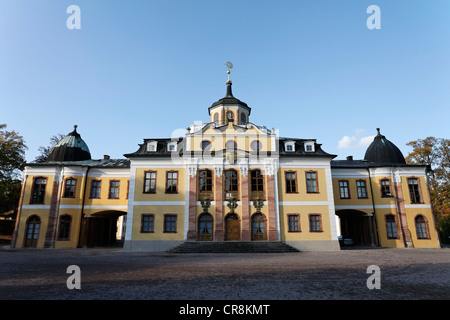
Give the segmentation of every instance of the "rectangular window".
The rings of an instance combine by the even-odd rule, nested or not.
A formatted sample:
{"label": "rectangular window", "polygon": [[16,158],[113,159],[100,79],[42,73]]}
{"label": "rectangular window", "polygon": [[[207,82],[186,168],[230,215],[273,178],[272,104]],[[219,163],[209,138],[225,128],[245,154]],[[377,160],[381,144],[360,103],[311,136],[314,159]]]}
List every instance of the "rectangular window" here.
{"label": "rectangular window", "polygon": [[45,192],[47,180],[47,178],[38,177],[40,178],[35,178],[33,185],[32,195],[30,203],[35,204],[43,204],[44,202],[45,196]]}
{"label": "rectangular window", "polygon": [[381,193],[382,197],[392,197],[392,196],[390,188],[390,181],[387,179],[382,179],[384,180],[380,180],[381,188]]}
{"label": "rectangular window", "polygon": [[111,199],[118,199],[119,197],[119,186],[120,182],[116,180],[113,180],[111,181],[110,182],[109,198]]}
{"label": "rectangular window", "polygon": [[307,192],[310,193],[317,193],[318,191],[317,176],[317,172],[306,172],[306,176]]}
{"label": "rectangular window", "polygon": [[252,170],[251,173],[251,182],[252,200],[254,200],[258,199],[262,200],[265,198],[264,195],[264,189],[263,176],[261,172],[261,170]]}
{"label": "rectangular window", "polygon": [[69,240],[70,229],[71,225],[71,217],[68,215],[64,215],[60,217],[59,231],[58,236],[58,240]]}
{"label": "rectangular window", "polygon": [[408,184],[411,202],[412,203],[421,203],[420,190],[419,191],[418,179],[416,178],[408,178]]}
{"label": "rectangular window", "polygon": [[388,239],[396,239],[398,238],[396,225],[395,216],[391,214],[390,214],[386,216],[386,221],[387,235]]}
{"label": "rectangular window", "polygon": [[156,193],[156,172],[154,171],[146,171],[144,174],[144,188],[143,192],[146,193]]}
{"label": "rectangular window", "polygon": [[286,193],[295,193],[297,192],[296,183],[296,173],[294,172],[285,172],[286,188]]}
{"label": "rectangular window", "polygon": [[154,215],[150,214],[144,214],[143,216],[142,214],[141,227],[141,233],[150,233],[154,232]]}
{"label": "rectangular window", "polygon": [[356,180],[357,191],[357,195],[359,199],[368,198],[367,194],[366,181],[362,180],[358,180],[357,182]]}
{"label": "rectangular window", "polygon": [[101,182],[100,180],[93,180],[91,184],[91,189],[90,198],[100,198],[100,194]]}
{"label": "rectangular window", "polygon": [[75,179],[66,179],[65,184],[64,192],[63,197],[67,197],[71,198],[75,197],[76,181]]}
{"label": "rectangular window", "polygon": [[295,215],[291,214],[289,215],[288,216],[288,228],[289,232],[298,232],[300,231],[299,220],[299,215]]}
{"label": "rectangular window", "polygon": [[310,225],[310,230],[311,232],[315,232],[322,231],[321,226],[321,215],[317,214],[311,214],[309,215]]}
{"label": "rectangular window", "polygon": [[237,200],[239,198],[238,193],[238,175],[236,170],[232,169],[230,170],[226,170],[225,173],[225,200],[229,200],[233,199],[233,198]]}
{"label": "rectangular window", "polygon": [[339,183],[340,198],[343,199],[348,199],[350,198],[349,187],[349,182],[346,180],[340,180]]}
{"label": "rectangular window", "polygon": [[164,232],[167,233],[176,233],[176,224],[177,216],[175,215],[165,215],[164,218]]}
{"label": "rectangular window", "polygon": [[166,177],[166,193],[177,193],[178,171],[168,171]]}

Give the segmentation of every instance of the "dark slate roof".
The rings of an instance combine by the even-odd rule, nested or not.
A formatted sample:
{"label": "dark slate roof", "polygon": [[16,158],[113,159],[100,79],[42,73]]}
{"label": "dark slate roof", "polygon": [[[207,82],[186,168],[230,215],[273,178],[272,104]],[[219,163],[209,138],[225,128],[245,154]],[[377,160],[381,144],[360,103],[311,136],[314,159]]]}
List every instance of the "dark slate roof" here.
{"label": "dark slate roof", "polygon": [[[335,158],[337,156],[326,152],[321,148],[322,144],[317,144],[315,139],[307,139],[289,138],[283,137],[279,139],[279,153],[280,157],[283,156],[292,157],[292,156],[296,157],[301,156],[312,156],[316,157],[318,156]],[[285,151],[285,141],[293,141],[295,145],[294,151]],[[314,141],[314,151],[305,151],[305,143]]]}
{"label": "dark slate roof", "polygon": [[75,161],[49,161],[42,163],[31,163],[26,165],[31,166],[85,166],[99,168],[130,168],[130,160],[126,159],[100,159],[96,160],[92,159],[91,160]]}
{"label": "dark slate roof", "polygon": [[381,129],[377,128],[378,133],[375,137],[373,142],[369,146],[366,151],[364,158],[364,160],[374,162],[387,163],[406,164],[405,158],[397,146],[390,141],[383,135],[380,134],[380,130]]}
{"label": "dark slate roof", "polygon": [[[144,156],[146,157],[150,156],[157,157],[171,157],[174,151],[168,151],[168,143],[174,141],[173,139],[169,138],[158,138],[154,139],[144,139],[144,143],[139,145],[139,149],[132,153],[124,154],[124,156],[128,158],[131,157],[140,157]],[[147,143],[152,141],[157,141],[157,151],[147,151]],[[183,147],[178,146],[177,151],[181,156],[183,151]],[[183,146],[183,139],[179,138],[178,142]]]}
{"label": "dark slate roof", "polygon": [[250,116],[251,108],[245,103],[238,99],[233,96],[231,87],[232,83],[229,79],[227,82],[227,87],[226,96],[223,98],[213,103],[208,109],[209,114],[211,114],[211,109],[217,106],[222,105],[238,105],[247,109],[248,109],[249,114]]}
{"label": "dark slate roof", "polygon": [[52,162],[57,161],[76,161],[87,160],[91,159],[91,155],[89,149],[87,145],[76,130],[77,126],[74,126],[74,130],[62,139],[55,145],[51,151],[49,156],[46,161]]}
{"label": "dark slate roof", "polygon": [[364,160],[332,160],[331,163],[331,167],[334,168],[362,168],[385,167],[430,167],[426,165],[417,165],[402,163],[377,162],[375,162]]}

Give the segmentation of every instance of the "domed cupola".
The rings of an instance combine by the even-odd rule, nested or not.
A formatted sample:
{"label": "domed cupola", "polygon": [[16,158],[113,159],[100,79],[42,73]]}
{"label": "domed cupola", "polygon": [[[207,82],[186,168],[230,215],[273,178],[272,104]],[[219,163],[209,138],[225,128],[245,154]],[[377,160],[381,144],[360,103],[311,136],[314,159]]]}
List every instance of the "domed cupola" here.
{"label": "domed cupola", "polygon": [[377,128],[378,133],[375,137],[373,142],[369,146],[366,151],[364,158],[364,160],[374,162],[387,163],[402,164],[406,164],[405,158],[397,146],[396,146],[383,135],[380,134],[380,130],[381,129]]}
{"label": "domed cupola", "polygon": [[46,161],[48,162],[61,161],[74,161],[91,160],[91,155],[89,149],[87,145],[76,130],[78,126],[74,125],[74,130],[58,142],[53,148],[49,156]]}
{"label": "domed cupola", "polygon": [[235,124],[246,124],[249,120],[249,116],[251,112],[251,108],[244,102],[234,97],[232,93],[232,83],[229,77],[231,71],[227,71],[228,75],[226,95],[225,97],[215,102],[210,106],[208,110],[211,117],[211,122],[214,122],[219,125],[223,125],[232,122]]}

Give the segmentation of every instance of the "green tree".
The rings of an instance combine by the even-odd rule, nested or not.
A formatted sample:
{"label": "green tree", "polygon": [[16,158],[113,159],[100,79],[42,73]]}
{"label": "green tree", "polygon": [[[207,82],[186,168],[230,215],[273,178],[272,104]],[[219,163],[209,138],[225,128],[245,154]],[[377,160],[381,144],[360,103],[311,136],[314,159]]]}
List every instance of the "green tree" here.
{"label": "green tree", "polygon": [[[25,151],[27,148],[23,139],[16,131],[6,131],[7,124],[0,124],[0,213],[3,213],[13,211],[13,218],[17,212],[17,208],[19,202],[21,185],[20,174],[25,165]],[[4,231],[3,224],[0,231]]]}
{"label": "green tree", "polygon": [[42,163],[46,161],[50,154],[53,148],[59,141],[65,137],[65,135],[61,134],[56,134],[58,135],[53,135],[50,139],[50,145],[45,147],[41,145],[38,149],[40,153],[35,159],[34,162],[37,163]]}
{"label": "green tree", "polygon": [[449,242],[450,228],[450,143],[449,139],[430,137],[409,142],[406,144],[412,147],[413,151],[406,157],[406,163],[415,164],[429,165],[430,169],[428,173],[430,192],[437,225],[441,235],[441,239],[445,242]]}

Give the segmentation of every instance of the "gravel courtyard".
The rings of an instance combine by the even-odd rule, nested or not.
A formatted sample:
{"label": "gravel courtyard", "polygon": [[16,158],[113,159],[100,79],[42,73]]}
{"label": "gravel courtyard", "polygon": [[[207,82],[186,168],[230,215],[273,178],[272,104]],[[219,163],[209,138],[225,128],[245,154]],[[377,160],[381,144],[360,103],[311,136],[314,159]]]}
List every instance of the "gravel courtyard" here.
{"label": "gravel courtyard", "polygon": [[[3,300],[178,300],[315,300],[346,299],[371,300],[450,299],[450,248],[436,249],[353,249],[336,252],[323,252],[232,254],[180,254],[158,253],[135,253],[123,252],[120,248],[91,249],[18,249],[0,248],[0,263],[1,273],[0,294]],[[369,265],[376,265],[381,269],[380,278],[381,288],[369,290],[366,283],[371,274],[366,273]],[[66,283],[71,274],[66,271],[69,265],[79,266],[81,273],[80,280],[81,288],[69,290]]]}

